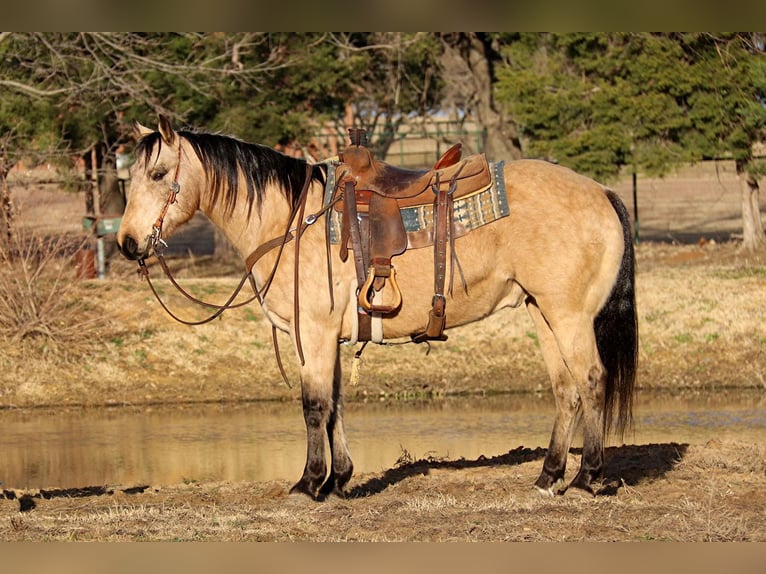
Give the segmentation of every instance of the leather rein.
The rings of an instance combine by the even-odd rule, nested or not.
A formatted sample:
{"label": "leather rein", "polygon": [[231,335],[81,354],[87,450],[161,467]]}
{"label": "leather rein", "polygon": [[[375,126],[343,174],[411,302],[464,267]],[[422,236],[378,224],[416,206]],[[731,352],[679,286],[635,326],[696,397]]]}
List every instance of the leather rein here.
{"label": "leather rein", "polygon": [[[193,296],[180,286],[173,277],[164,257],[164,250],[168,245],[162,236],[162,228],[164,219],[170,206],[176,202],[180,187],[178,180],[182,149],[179,143],[178,161],[170,187],[168,197],[154,225],[149,240],[156,256],[165,274],[175,288],[184,296],[195,304],[216,310],[205,319],[195,321],[185,320],[173,313],[161,298],[150,277],[144,256],[138,259],[138,274],[146,279],[153,294],[164,310],[174,319],[183,324],[192,326],[205,324],[219,317],[226,310],[242,307],[256,300],[262,305],[271,285],[285,247],[291,241],[295,240],[294,297],[294,315],[296,346],[301,365],[305,364],[301,343],[298,310],[299,305],[298,286],[298,258],[300,239],[307,228],[317,221],[319,217],[332,208],[339,198],[322,207],[318,212],[303,217],[314,165],[306,163],[306,177],[298,199],[292,209],[284,234],[273,238],[259,245],[246,259],[245,270],[239,283],[225,303],[220,305],[207,302]],[[265,255],[275,249],[279,249],[274,265],[260,290],[256,286],[252,271],[256,263]],[[272,324],[272,339],[280,372],[287,385],[291,387],[281,360],[277,340],[277,328]],[[235,304],[234,301],[248,280],[255,294],[246,300]],[[290,225],[297,215],[300,223],[291,229]]]}

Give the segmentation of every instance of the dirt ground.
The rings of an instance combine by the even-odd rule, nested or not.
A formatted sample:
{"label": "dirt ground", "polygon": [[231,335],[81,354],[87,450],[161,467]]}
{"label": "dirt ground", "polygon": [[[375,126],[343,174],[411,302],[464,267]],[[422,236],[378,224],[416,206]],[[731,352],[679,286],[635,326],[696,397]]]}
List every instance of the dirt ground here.
{"label": "dirt ground", "polygon": [[[140,484],[124,486],[87,485],[74,489],[50,488],[26,491],[0,486],[0,541],[521,541],[766,541],[766,444],[713,438],[702,444],[678,444],[670,437],[659,444],[629,444],[608,448],[605,478],[594,498],[570,492],[554,498],[543,497],[533,487],[546,450],[520,447],[501,456],[458,459],[403,460],[380,472],[353,476],[346,499],[335,498],[319,503],[302,496],[287,496],[291,482],[192,482],[167,486]],[[117,260],[106,281],[72,281],[71,290],[97,318],[90,342],[76,347],[40,345],[39,341],[0,342],[0,407],[30,410],[78,405],[93,409],[105,406],[263,400],[293,401],[299,410],[298,387],[284,385],[275,366],[269,330],[258,309],[245,309],[205,327],[193,328],[177,325],[165,316],[129,263]],[[637,292],[641,338],[639,388],[663,391],[710,388],[766,390],[766,256],[742,254],[735,244],[704,243],[692,245],[638,244]],[[426,355],[421,347],[373,348],[366,352],[362,383],[347,390],[348,400],[404,400],[505,392],[546,393],[548,384],[531,324],[522,310],[452,332],[449,340]],[[175,264],[180,279],[198,294],[225,299],[236,279],[200,258]],[[576,447],[569,456],[567,479],[573,477],[580,460]],[[163,292],[181,312],[192,311],[164,285]],[[288,374],[296,382],[296,371],[288,360]]]}
{"label": "dirt ground", "polygon": [[[287,496],[291,483],[191,483],[166,486],[143,484],[120,487],[82,485],[81,489],[5,490],[0,501],[0,539],[10,541],[678,541],[766,541],[766,444],[711,439],[704,444],[676,444],[670,436],[668,442],[609,447],[605,477],[595,499],[570,492],[552,499],[541,496],[532,488],[546,450],[520,447],[501,456],[471,460],[403,460],[383,472],[353,476],[347,497],[318,503],[301,496]],[[0,397],[11,408],[82,404],[96,408],[100,405],[185,402],[268,399],[297,401],[297,390],[280,383],[263,321],[245,313],[208,331],[180,328],[162,316],[145,291],[123,284],[124,279],[88,283],[87,290],[100,294],[97,300],[129,299],[111,319],[109,335],[87,365],[68,356],[59,382],[50,381],[51,356],[19,365],[4,354],[6,378]],[[639,246],[639,291],[642,369],[638,383],[645,388],[674,389],[706,386],[763,388],[766,338],[763,328],[765,299],[763,258],[745,258],[732,246],[645,246]],[[475,372],[514,369],[514,392],[535,392],[546,383],[534,341],[518,314],[484,330],[473,328],[456,332],[444,347],[435,347],[429,356],[402,346],[415,367],[402,360],[398,378],[378,364],[386,355],[374,355],[367,362],[364,381],[349,391],[350,400],[402,400],[477,392],[501,392],[487,378],[476,381]],[[233,376],[249,356],[267,372],[259,378]],[[194,368],[169,360],[166,345],[188,362],[189,352],[199,357]],[[254,329],[257,344],[241,342],[243,325]],[[568,465],[570,479],[579,464],[579,451],[573,448]],[[478,347],[489,345],[491,352],[469,361]],[[223,292],[229,283],[200,282]],[[501,344],[495,335],[502,329],[508,335]],[[222,363],[228,378],[219,385]],[[26,374],[16,380],[13,369]],[[740,312],[750,320],[735,320]],[[432,369],[446,361],[440,372]]]}
{"label": "dirt ground", "polygon": [[[471,460],[422,460],[405,462],[384,472],[354,477],[347,499],[333,498],[319,504],[303,496],[287,496],[290,484],[284,482],[187,484],[161,488],[141,484],[130,489],[47,490],[21,494],[20,498],[0,500],[0,538],[9,541],[435,541],[766,541],[766,448],[762,445],[712,440],[705,445],[665,444],[630,445],[608,448],[606,477],[595,499],[571,493],[553,498],[540,496],[531,486],[539,471],[545,449],[519,448],[501,456]],[[569,465],[575,467],[578,456],[573,451]]]}

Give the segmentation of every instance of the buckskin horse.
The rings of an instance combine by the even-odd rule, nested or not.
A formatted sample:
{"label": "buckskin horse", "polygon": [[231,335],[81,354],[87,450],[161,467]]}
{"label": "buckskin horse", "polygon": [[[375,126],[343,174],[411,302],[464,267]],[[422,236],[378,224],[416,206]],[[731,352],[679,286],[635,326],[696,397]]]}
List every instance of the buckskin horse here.
{"label": "buckskin horse", "polygon": [[[494,163],[472,156],[464,160],[449,158],[433,169],[415,170],[395,168],[365,155],[363,142],[356,141],[335,161],[314,164],[238,138],[195,130],[177,130],[161,115],[157,132],[136,123],[136,162],[132,167],[128,202],[116,239],[123,255],[144,265],[144,258],[160,253],[167,237],[200,210],[222,231],[246,261],[245,274],[274,329],[289,333],[300,368],[302,405],[307,432],[307,455],[303,474],[291,490],[321,500],[332,494],[342,496],[354,470],[343,426],[343,386],[338,346],[342,342],[444,339],[443,330],[480,320],[503,308],[525,306],[534,323],[555,399],[556,413],[548,449],[536,486],[545,495],[563,494],[569,487],[594,494],[604,466],[604,438],[612,429],[620,433],[632,424],[632,402],[637,360],[637,329],[632,238],[628,212],[615,192],[567,168],[536,159]],[[567,487],[564,479],[567,456],[577,425],[584,427],[581,466]],[[395,229],[378,242],[372,231],[391,222]],[[450,290],[444,294],[445,267],[450,266]],[[402,228],[401,219],[416,220],[416,228]],[[452,289],[456,269],[461,283]],[[450,224],[434,222],[446,214]],[[326,440],[331,464],[327,472]]]}

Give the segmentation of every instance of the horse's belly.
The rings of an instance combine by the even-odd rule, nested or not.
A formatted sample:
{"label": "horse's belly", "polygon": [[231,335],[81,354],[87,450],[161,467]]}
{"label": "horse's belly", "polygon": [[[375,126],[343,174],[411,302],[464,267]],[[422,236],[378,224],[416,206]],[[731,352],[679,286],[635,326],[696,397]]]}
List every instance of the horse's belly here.
{"label": "horse's belly", "polygon": [[[497,248],[491,243],[483,242],[484,248],[478,251],[459,240],[456,249],[463,274],[456,267],[452,276],[452,290],[450,294],[450,268],[449,257],[444,287],[446,306],[447,329],[484,318],[502,308],[519,306],[526,294],[512,278],[512,272],[492,257],[487,257],[487,253],[497,253]],[[435,293],[433,255],[432,249],[421,249],[408,252],[392,261],[403,301],[398,311],[382,318],[383,333],[385,338],[408,337],[425,329]],[[378,296],[383,305],[391,295],[388,282]]]}

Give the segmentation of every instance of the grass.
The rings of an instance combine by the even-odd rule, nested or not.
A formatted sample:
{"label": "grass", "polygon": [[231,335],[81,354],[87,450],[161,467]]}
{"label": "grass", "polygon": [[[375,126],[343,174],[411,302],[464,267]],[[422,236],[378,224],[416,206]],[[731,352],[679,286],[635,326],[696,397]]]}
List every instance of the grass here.
{"label": "grass", "polygon": [[[0,338],[0,366],[4,371],[4,384],[0,392],[0,405],[35,406],[42,404],[129,404],[148,394],[153,401],[278,400],[297,400],[297,384],[288,387],[283,383],[274,358],[270,326],[256,304],[230,311],[214,322],[194,328],[172,321],[148,293],[148,287],[136,277],[132,264],[115,260],[111,277],[103,281],[74,281],[71,262],[53,259],[49,265],[60,276],[55,286],[62,302],[59,319],[76,339],[65,344],[40,336],[28,336],[21,344],[8,333]],[[710,259],[696,258],[694,264],[663,264],[668,248],[642,244],[638,246],[637,299],[640,338],[638,387],[646,388],[762,387],[764,378],[756,376],[766,358],[763,326],[766,322],[766,294],[760,274],[737,271],[737,279],[720,279],[731,271],[745,269],[733,247],[720,246],[704,252]],[[369,345],[364,353],[361,383],[345,389],[347,400],[426,400],[440,396],[513,392],[549,392],[549,384],[532,322],[523,309],[501,311],[487,320],[453,330],[447,342],[432,344],[429,354],[418,344],[389,347]],[[239,280],[235,277],[183,278],[183,286],[202,292],[229,293]],[[280,349],[291,383],[300,380],[288,337],[280,334]],[[191,302],[167,289],[167,303],[183,317],[199,312]],[[342,366],[347,378],[355,348],[341,346]],[[97,330],[82,322],[96,319],[103,321]],[[156,279],[159,288],[167,288],[166,280]],[[701,249],[690,245],[673,251]],[[201,261],[195,262],[197,270],[204,269]],[[53,364],[68,366],[51,371]],[[756,260],[755,269],[766,268]]]}
{"label": "grass", "polygon": [[736,280],[766,277],[766,267],[752,266],[739,266],[734,268],[714,271],[714,276],[724,280]]}

